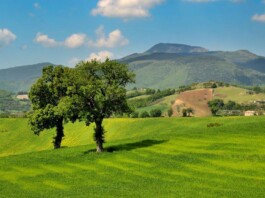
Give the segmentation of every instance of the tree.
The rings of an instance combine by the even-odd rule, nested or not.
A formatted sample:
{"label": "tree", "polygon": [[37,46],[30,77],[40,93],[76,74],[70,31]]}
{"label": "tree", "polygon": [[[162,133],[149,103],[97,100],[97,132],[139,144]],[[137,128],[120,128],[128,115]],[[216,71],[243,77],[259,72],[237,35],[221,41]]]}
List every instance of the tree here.
{"label": "tree", "polygon": [[182,109],[182,117],[187,117],[187,109]]}
{"label": "tree", "polygon": [[152,109],[150,112],[150,117],[161,117],[162,113],[163,112],[159,109]]}
{"label": "tree", "polygon": [[171,117],[173,114],[173,109],[171,107],[170,110],[169,108],[167,112],[169,117]]}
{"label": "tree", "polygon": [[33,111],[29,118],[29,123],[31,127],[35,134],[39,135],[41,131],[52,128],[56,128],[56,135],[53,142],[55,149],[61,147],[61,141],[64,136],[63,125],[64,120],[67,121],[67,117],[62,107],[61,101],[67,94],[67,89],[73,82],[70,77],[71,69],[66,67],[60,66],[49,66],[44,68],[42,72],[42,76],[38,79],[36,83],[32,85],[29,93],[29,97],[31,101]]}
{"label": "tree", "polygon": [[211,110],[212,114],[215,115],[217,114],[215,113],[219,112],[217,111],[223,109],[224,105],[225,105],[223,100],[219,99],[215,99],[213,100],[208,102],[208,105]]}
{"label": "tree", "polygon": [[79,105],[79,116],[86,120],[86,124],[88,125],[95,122],[94,135],[94,139],[96,143],[97,148],[97,152],[103,152],[104,134],[104,129],[102,125],[104,118],[108,118],[115,113],[130,113],[131,111],[127,103],[126,96],[126,90],[125,88],[128,83],[133,83],[135,75],[128,68],[126,64],[123,64],[107,59],[105,62],[100,62],[96,60],[93,60],[89,62],[80,62],[76,67],[78,77],[76,80],[77,87],[80,87],[77,90],[75,104]]}
{"label": "tree", "polygon": [[150,117],[149,113],[147,111],[143,111],[140,115],[141,118],[145,118]]}
{"label": "tree", "polygon": [[188,117],[192,116],[190,115],[193,114],[194,114],[194,109],[190,108],[187,108],[186,111]]}

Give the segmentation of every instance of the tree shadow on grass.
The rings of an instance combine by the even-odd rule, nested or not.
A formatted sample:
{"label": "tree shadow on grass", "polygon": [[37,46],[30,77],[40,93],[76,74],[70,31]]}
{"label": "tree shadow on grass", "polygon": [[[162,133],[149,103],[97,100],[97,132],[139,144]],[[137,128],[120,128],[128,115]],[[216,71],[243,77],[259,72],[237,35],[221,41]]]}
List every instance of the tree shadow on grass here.
{"label": "tree shadow on grass", "polygon": [[[169,140],[142,140],[142,141],[131,143],[118,145],[112,146],[105,148],[104,152],[110,152],[110,153],[118,151],[129,151],[140,148],[144,148],[159,144],[161,144],[168,141]],[[92,149],[85,152],[84,153],[84,154],[88,154],[92,152],[96,152],[96,150],[94,149]]]}

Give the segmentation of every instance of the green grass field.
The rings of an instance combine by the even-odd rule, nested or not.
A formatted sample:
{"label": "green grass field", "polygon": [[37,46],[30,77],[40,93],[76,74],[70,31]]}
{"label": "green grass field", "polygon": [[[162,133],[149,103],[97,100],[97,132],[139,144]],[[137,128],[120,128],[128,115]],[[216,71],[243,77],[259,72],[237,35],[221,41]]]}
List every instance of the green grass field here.
{"label": "green grass field", "polygon": [[239,103],[245,103],[252,102],[258,100],[265,100],[265,95],[264,93],[256,94],[251,94],[253,95],[247,94],[247,92],[248,90],[242,88],[236,87],[230,86],[232,87],[220,87],[216,89],[215,90],[215,95],[217,95],[213,98],[219,98],[221,97],[217,96],[220,95],[222,96],[221,99],[222,99],[226,102],[230,100],[235,101]]}
{"label": "green grass field", "polygon": [[[92,126],[88,128],[82,123],[68,124],[64,127],[66,136],[63,143],[64,148],[57,150],[52,150],[52,143],[53,130],[45,131],[40,137],[33,135],[29,130],[26,119],[0,119],[0,197],[96,197],[243,197],[264,197],[265,191],[265,117],[234,117],[212,118],[172,118],[128,119],[109,119],[103,122],[107,131],[105,148],[109,151],[98,155],[94,150],[95,146],[92,137]],[[219,123],[213,127],[206,127],[211,123]]]}

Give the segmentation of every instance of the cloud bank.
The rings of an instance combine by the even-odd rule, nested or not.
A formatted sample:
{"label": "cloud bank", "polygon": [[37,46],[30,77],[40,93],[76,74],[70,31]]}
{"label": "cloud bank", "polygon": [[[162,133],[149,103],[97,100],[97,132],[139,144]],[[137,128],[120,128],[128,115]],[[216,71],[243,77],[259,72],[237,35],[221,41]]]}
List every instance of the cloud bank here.
{"label": "cloud bank", "polygon": [[164,0],[99,0],[97,4],[97,7],[91,11],[92,16],[101,15],[107,17],[120,18],[125,19],[138,18],[142,18],[150,16],[150,14],[149,10],[157,5],[161,4]]}

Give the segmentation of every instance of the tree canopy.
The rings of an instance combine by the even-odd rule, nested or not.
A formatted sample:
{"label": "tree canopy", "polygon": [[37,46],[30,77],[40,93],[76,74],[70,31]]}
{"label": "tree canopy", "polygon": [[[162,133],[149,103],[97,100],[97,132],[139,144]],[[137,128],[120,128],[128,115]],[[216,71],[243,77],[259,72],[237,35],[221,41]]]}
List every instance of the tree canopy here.
{"label": "tree canopy", "polygon": [[94,137],[96,142],[97,148],[97,152],[103,152],[104,134],[104,129],[102,125],[103,119],[109,117],[114,114],[128,113],[132,111],[127,104],[126,95],[126,88],[125,88],[128,83],[133,83],[135,75],[128,68],[126,64],[122,64],[112,60],[107,59],[105,62],[100,62],[96,60],[93,60],[89,62],[81,62],[76,66],[75,70],[78,77],[75,82],[76,86],[74,89],[70,88],[72,96],[71,95],[70,101],[71,107],[73,102],[78,105],[79,113],[79,118],[84,119],[87,125],[91,123],[95,123],[95,132]]}
{"label": "tree canopy", "polygon": [[66,67],[60,66],[48,66],[43,69],[42,75],[35,84],[33,84],[29,93],[29,97],[31,101],[33,111],[29,118],[29,122],[31,127],[35,134],[39,135],[41,131],[55,127],[57,132],[54,138],[54,148],[60,148],[62,139],[64,137],[63,126],[63,120],[67,121],[67,116],[63,110],[64,110],[60,104],[63,100],[62,99],[67,96],[68,87],[72,86],[74,81],[71,75],[71,69]]}

